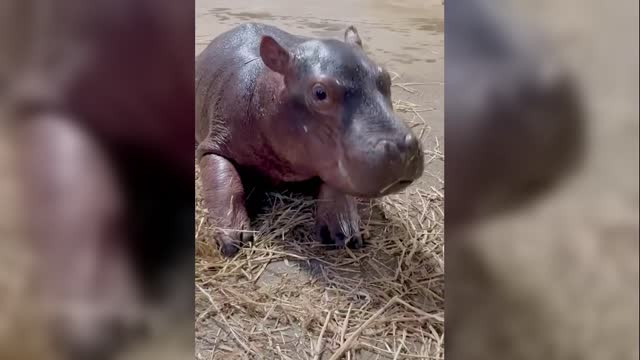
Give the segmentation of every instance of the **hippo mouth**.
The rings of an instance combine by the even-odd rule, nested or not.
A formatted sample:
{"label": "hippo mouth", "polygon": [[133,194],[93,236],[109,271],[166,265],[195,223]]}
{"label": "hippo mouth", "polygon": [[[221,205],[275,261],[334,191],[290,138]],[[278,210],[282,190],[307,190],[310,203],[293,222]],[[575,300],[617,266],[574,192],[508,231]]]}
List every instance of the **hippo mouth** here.
{"label": "hippo mouth", "polygon": [[413,183],[413,180],[402,179],[394,182],[388,185],[381,190],[379,194],[382,195],[387,195],[393,193],[398,192],[404,189]]}
{"label": "hippo mouth", "polygon": [[[327,179],[334,180],[334,186],[351,195],[363,198],[375,198],[399,192],[411,185],[419,176],[415,176],[414,172],[402,174],[395,174],[397,169],[381,169],[378,167],[372,167],[367,164],[363,167],[357,161],[352,167],[352,171],[348,171],[345,165],[342,161],[338,161],[339,176],[328,176]],[[422,167],[416,169],[415,173],[422,173]]]}

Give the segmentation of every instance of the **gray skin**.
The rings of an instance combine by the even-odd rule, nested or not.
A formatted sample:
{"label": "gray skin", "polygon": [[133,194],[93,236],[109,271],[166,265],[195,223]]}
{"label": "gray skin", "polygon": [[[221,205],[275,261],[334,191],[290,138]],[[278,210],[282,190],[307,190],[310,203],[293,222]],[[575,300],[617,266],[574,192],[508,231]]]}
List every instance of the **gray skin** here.
{"label": "gray skin", "polygon": [[317,233],[321,242],[361,247],[355,197],[378,197],[402,190],[423,174],[423,155],[420,142],[407,126],[394,115],[390,95],[391,80],[388,72],[368,58],[362,49],[362,42],[355,28],[349,27],[345,33],[345,41],[316,39],[295,36],[271,26],[250,23],[239,26],[215,38],[196,60],[196,128],[197,150],[205,203],[211,217],[217,227],[216,238],[224,255],[231,256],[237,252],[242,243],[250,239],[249,226],[241,174],[246,170],[259,174],[268,182],[275,185],[319,178],[317,217]]}
{"label": "gray skin", "polygon": [[246,207],[242,174],[246,171],[260,175],[266,182],[275,185],[318,179],[317,233],[321,242],[343,246],[361,247],[362,241],[358,224],[355,197],[379,197],[402,190],[423,174],[423,154],[420,142],[407,126],[394,114],[390,94],[391,79],[387,71],[373,62],[363,51],[362,42],[355,28],[350,26],[345,32],[344,42],[331,39],[316,39],[296,36],[269,25],[249,23],[237,27],[216,37],[198,57],[196,63],[196,122],[197,156],[200,167],[205,205],[218,229],[215,237],[224,255],[231,257],[251,236]]}

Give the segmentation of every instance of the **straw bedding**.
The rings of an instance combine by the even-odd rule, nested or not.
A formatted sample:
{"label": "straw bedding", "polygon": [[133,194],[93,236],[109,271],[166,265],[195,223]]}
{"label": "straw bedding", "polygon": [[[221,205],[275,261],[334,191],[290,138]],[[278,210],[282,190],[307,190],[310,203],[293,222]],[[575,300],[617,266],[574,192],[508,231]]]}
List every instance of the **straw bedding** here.
{"label": "straw bedding", "polygon": [[[427,185],[422,181],[399,194],[360,203],[361,225],[366,245],[361,250],[329,249],[314,240],[314,200],[294,193],[268,193],[263,211],[252,220],[256,240],[231,259],[223,259],[212,241],[213,227],[206,214],[200,194],[200,179],[196,179],[196,358],[201,359],[388,359],[443,359],[444,303],[443,183],[437,179],[438,186]],[[403,100],[393,100],[396,111],[404,113],[408,123],[421,138],[428,136],[428,126],[420,114],[429,110]],[[425,151],[425,162],[444,161],[444,157],[438,146]],[[407,92],[415,91],[410,83],[398,83],[396,74],[394,85]]]}

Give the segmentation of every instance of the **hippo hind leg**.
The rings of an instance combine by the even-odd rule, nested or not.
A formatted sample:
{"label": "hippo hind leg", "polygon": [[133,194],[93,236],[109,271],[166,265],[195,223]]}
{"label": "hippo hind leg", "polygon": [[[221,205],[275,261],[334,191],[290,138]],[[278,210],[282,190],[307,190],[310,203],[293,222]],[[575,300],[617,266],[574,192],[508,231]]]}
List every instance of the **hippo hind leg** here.
{"label": "hippo hind leg", "polygon": [[321,184],[318,198],[318,203],[316,211],[316,231],[318,239],[324,244],[333,244],[339,247],[347,246],[351,248],[362,248],[363,242],[359,229],[359,216],[357,210],[356,200],[352,197],[337,190],[325,184]]}
{"label": "hippo hind leg", "polygon": [[249,232],[250,224],[245,205],[244,189],[240,176],[232,163],[220,156],[210,154],[205,156],[200,160],[201,180],[205,205],[209,213],[209,217],[216,227],[214,238],[218,244],[224,256],[229,257],[237,253],[243,243],[253,240],[253,234]]}

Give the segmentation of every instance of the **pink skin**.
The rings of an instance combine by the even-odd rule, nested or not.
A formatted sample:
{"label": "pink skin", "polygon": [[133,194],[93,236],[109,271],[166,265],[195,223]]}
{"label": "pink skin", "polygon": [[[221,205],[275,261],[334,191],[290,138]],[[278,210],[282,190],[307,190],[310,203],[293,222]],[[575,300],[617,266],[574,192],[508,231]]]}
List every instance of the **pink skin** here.
{"label": "pink skin", "polygon": [[27,220],[39,259],[40,272],[43,276],[38,279],[43,298],[55,329],[54,333],[65,346],[65,350],[74,352],[109,348],[117,339],[111,328],[114,324],[135,325],[139,300],[130,261],[126,254],[127,236],[124,230],[124,209],[120,189],[105,153],[85,131],[66,116],[48,113],[29,118],[20,129],[20,143],[22,147],[22,170],[28,191],[27,198],[30,211]]}
{"label": "pink skin", "polygon": [[362,42],[354,27],[347,28],[343,42],[332,40],[320,41],[295,36],[262,24],[245,24],[215,38],[196,61],[196,135],[205,203],[211,219],[218,229],[214,237],[225,256],[232,256],[250,236],[243,196],[241,175],[246,170],[258,173],[273,185],[319,179],[316,225],[318,239],[323,243],[358,248],[362,245],[355,197],[377,197],[402,190],[423,173],[423,154],[419,142],[403,122],[393,115],[390,97],[390,79],[386,71],[371,61],[362,51]]}

